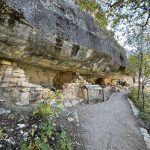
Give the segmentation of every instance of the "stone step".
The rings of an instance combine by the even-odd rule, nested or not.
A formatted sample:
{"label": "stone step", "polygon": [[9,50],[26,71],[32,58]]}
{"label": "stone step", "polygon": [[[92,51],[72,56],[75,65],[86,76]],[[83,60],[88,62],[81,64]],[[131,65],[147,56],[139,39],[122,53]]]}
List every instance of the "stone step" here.
{"label": "stone step", "polygon": [[0,114],[6,114],[11,113],[11,110],[7,110],[1,107],[0,110]]}

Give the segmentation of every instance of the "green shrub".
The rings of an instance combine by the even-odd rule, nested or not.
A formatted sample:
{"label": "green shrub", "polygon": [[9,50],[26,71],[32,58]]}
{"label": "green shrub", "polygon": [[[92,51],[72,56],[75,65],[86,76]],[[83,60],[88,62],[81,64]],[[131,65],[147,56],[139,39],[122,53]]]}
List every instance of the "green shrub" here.
{"label": "green shrub", "polygon": [[[53,97],[48,101],[44,103],[41,103],[33,112],[33,117],[38,118],[39,122],[37,123],[39,124],[37,128],[32,128],[30,135],[30,136],[27,141],[28,142],[23,142],[22,147],[21,145],[21,150],[72,150],[72,144],[71,139],[66,129],[58,124],[56,120],[56,116],[61,116],[62,112],[62,100],[61,102],[62,94],[59,92],[61,91],[57,91]],[[56,103],[56,105],[54,108],[54,105],[50,102],[55,99]]]}

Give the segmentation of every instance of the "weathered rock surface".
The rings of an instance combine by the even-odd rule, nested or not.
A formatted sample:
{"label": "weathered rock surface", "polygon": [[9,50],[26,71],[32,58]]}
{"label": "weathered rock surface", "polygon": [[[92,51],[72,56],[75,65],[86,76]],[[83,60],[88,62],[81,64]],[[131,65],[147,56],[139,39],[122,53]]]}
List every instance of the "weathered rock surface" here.
{"label": "weathered rock surface", "polygon": [[13,102],[18,105],[27,105],[39,101],[43,101],[44,99],[48,99],[51,92],[49,89],[54,88],[62,89],[66,99],[75,99],[79,97],[79,99],[84,98],[84,91],[80,90],[84,85],[86,83],[79,83],[73,84],[77,78],[77,74],[81,74],[84,78],[84,80],[95,84],[95,79],[109,75],[116,71],[124,69],[127,65],[126,56],[124,49],[118,45],[118,44],[108,31],[100,28],[99,26],[90,15],[80,10],[79,6],[75,5],[72,0],[41,0],[37,1],[31,0],[0,0],[0,62],[0,95],[10,106]]}
{"label": "weathered rock surface", "polygon": [[126,56],[124,51],[111,36],[108,31],[100,28],[99,26],[90,15],[86,13],[81,11],[79,7],[74,4],[74,2],[66,0],[41,0],[37,1],[31,0],[0,0],[0,57],[9,59],[13,60],[17,62],[21,62],[36,66],[42,66],[40,67],[51,68],[57,70],[79,72],[83,74],[103,74],[125,68],[127,63],[126,60]]}

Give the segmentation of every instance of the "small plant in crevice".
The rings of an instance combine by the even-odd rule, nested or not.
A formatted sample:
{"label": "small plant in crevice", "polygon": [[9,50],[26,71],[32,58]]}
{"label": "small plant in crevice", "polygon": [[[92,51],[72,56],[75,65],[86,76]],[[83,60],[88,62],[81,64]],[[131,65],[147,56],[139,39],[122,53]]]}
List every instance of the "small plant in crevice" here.
{"label": "small plant in crevice", "polygon": [[[57,123],[56,118],[57,116],[61,117],[62,113],[62,107],[63,107],[61,99],[62,99],[62,95],[60,91],[56,91],[56,92],[50,99],[50,100],[40,104],[38,107],[38,108],[33,111],[33,117],[38,118],[39,118],[39,121],[37,127],[32,127],[30,135],[26,142],[23,142],[21,148],[21,150],[72,150],[72,144],[71,139],[68,133],[67,129]],[[55,103],[51,102],[54,101],[55,101]]]}
{"label": "small plant in crevice", "polygon": [[3,137],[4,133],[3,134],[3,130],[0,126],[0,139]]}

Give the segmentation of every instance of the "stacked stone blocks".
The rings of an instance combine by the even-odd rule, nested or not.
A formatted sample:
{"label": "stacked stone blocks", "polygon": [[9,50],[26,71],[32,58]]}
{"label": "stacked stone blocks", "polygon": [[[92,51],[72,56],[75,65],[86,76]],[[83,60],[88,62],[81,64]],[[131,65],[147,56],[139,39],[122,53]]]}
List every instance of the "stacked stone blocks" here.
{"label": "stacked stone blocks", "polygon": [[39,85],[33,84],[29,82],[29,79],[25,74],[24,70],[21,69],[17,67],[17,64],[7,60],[1,60],[0,63],[0,91],[1,99],[4,99],[8,105],[16,104],[17,105],[27,105],[31,103],[40,102],[41,102],[50,98],[49,97],[52,93],[50,90]]}

